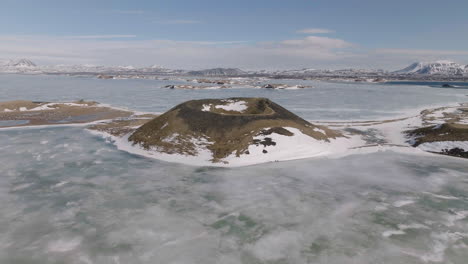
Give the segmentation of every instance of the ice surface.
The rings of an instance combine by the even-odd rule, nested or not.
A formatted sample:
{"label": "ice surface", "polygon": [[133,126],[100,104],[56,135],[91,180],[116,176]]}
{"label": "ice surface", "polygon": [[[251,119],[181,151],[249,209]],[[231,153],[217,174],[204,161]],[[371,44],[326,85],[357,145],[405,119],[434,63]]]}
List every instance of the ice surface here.
{"label": "ice surface", "polygon": [[401,201],[396,201],[393,205],[396,207],[400,207],[412,204],[416,201],[413,200],[399,200]]}
{"label": "ice surface", "polygon": [[0,120],[0,127],[16,126],[20,125],[24,125],[29,123],[29,120]]}
{"label": "ice surface", "polygon": [[[69,264],[148,263],[360,263],[465,263],[468,256],[468,181],[466,160],[413,152],[406,154],[389,148],[339,157],[323,157],[237,168],[196,167],[150,159],[119,150],[101,138],[84,131],[82,127],[62,127],[28,129],[0,129],[0,263]],[[184,91],[157,89],[159,81],[121,80],[110,83],[84,78],[70,78],[50,76],[22,76],[0,75],[0,100],[27,99],[38,101],[71,101],[83,98],[138,110],[162,112],[187,99],[210,97],[257,96],[268,97],[309,120],[386,118],[410,109],[466,100],[465,92],[453,89],[386,85],[314,83],[315,88],[290,91],[251,89],[236,90]],[[404,140],[400,134],[391,134],[390,123],[379,126],[385,135],[396,142]],[[404,233],[382,236],[385,231]]]}
{"label": "ice surface", "polygon": [[122,263],[154,263],[155,259],[164,263],[176,262],[189,263],[268,263],[288,260],[288,263],[342,263],[346,260],[358,263],[373,263],[380,261],[407,263],[423,263],[432,259],[443,262],[461,263],[467,257],[465,236],[468,232],[466,221],[468,182],[466,177],[467,165],[464,160],[442,157],[407,155],[390,151],[333,158],[310,159],[248,167],[227,169],[206,167],[194,167],[142,158],[118,150],[111,144],[78,128],[57,127],[53,128],[6,130],[0,132],[1,153],[10,153],[1,157],[0,198],[2,202],[0,209],[0,263],[30,262],[39,263],[87,263],[115,263],[116,258]]}

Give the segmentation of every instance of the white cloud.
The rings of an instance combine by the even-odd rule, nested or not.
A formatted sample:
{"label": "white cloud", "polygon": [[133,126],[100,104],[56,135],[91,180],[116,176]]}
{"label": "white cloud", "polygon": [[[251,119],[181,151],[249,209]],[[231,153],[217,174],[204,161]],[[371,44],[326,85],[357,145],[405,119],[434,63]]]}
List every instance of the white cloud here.
{"label": "white cloud", "polygon": [[82,63],[105,64],[113,65],[118,64],[130,64],[139,65],[160,64],[168,67],[185,68],[195,68],[220,66],[229,67],[264,68],[285,68],[308,65],[312,62],[331,61],[352,55],[341,50],[352,45],[340,39],[316,37],[309,37],[302,39],[263,43],[256,43],[241,41],[200,41],[196,42],[190,41],[155,40],[119,39],[108,38],[104,36],[55,37],[45,36],[0,36],[0,57],[18,57],[37,58],[39,63]]}
{"label": "white cloud", "polygon": [[72,39],[109,39],[128,38],[134,38],[137,36],[135,35],[79,35],[75,36],[67,36],[63,38]]}
{"label": "white cloud", "polygon": [[89,38],[38,36],[10,36],[0,35],[0,58],[29,58],[40,64],[77,64],[114,65],[127,65],[142,66],[156,64],[172,68],[194,69],[212,67],[238,67],[248,69],[285,69],[309,67],[318,68],[372,68],[399,69],[415,61],[422,61],[448,59],[464,63],[468,63],[468,51],[446,51],[386,49],[370,50],[364,49],[358,45],[341,39],[335,38],[312,36],[296,39],[258,43],[242,41],[179,41],[159,39],[155,40],[142,40],[134,38],[101,38],[97,37]]}
{"label": "white cloud", "polygon": [[307,37],[302,39],[290,40],[286,40],[281,42],[282,45],[287,46],[310,47],[329,49],[340,49],[349,47],[354,46],[350,43],[340,39],[324,37],[313,36],[309,36]]}
{"label": "white cloud", "polygon": [[334,31],[332,30],[320,28],[308,28],[304,29],[296,31],[297,33],[308,34],[322,34],[333,33]]}

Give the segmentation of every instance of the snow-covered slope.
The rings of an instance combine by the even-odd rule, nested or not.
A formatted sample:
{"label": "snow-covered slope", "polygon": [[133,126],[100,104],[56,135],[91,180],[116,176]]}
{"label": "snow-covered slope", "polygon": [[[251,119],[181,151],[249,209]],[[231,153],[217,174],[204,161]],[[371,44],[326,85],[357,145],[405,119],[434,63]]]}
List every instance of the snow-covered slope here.
{"label": "snow-covered slope", "polygon": [[295,70],[289,70],[273,72],[273,74],[286,75],[293,75],[291,76],[298,75],[306,75],[313,74],[319,72],[320,72],[320,70],[309,68],[303,68],[305,69]]}
{"label": "snow-covered slope", "polygon": [[36,64],[30,60],[26,59],[20,59],[16,60],[0,60],[0,72],[15,73],[22,73],[29,72],[34,73],[39,71],[39,70]]}
{"label": "snow-covered slope", "polygon": [[463,75],[468,73],[468,65],[463,65],[450,61],[438,61],[434,62],[416,62],[405,68],[394,72],[398,74],[431,74],[452,75]]}
{"label": "snow-covered slope", "polygon": [[36,67],[37,65],[30,60],[26,59],[21,59],[17,60],[8,62],[5,66],[8,67],[12,67],[27,68]]}
{"label": "snow-covered slope", "polygon": [[435,78],[448,76],[450,78],[456,76],[464,78],[468,75],[468,65],[464,65],[449,61],[421,62],[414,63],[403,69],[392,72],[376,69],[342,69],[336,70],[307,68],[288,70],[270,70],[246,71],[236,68],[216,68],[190,71],[177,69],[170,69],[155,65],[141,67],[137,67],[129,65],[121,66],[105,66],[85,64],[75,65],[36,65],[33,61],[24,58],[22,59],[9,60],[0,58],[0,73],[15,73],[36,74],[40,73],[65,74],[104,74],[116,76],[161,75],[188,75],[214,77],[229,76],[234,77],[252,75],[285,76],[297,78],[310,77],[322,77],[339,78],[343,77],[355,79],[376,78],[383,78],[401,75],[412,76],[415,78],[425,78],[425,75],[434,75]]}
{"label": "snow-covered slope", "polygon": [[244,75],[247,73],[237,68],[214,68],[212,69],[200,70],[196,71],[192,71],[188,72],[189,75],[202,76],[235,76]]}
{"label": "snow-covered slope", "polygon": [[250,72],[253,74],[265,74],[269,75],[290,76],[294,76],[298,77],[302,76],[306,77],[307,76],[349,76],[372,75],[381,75],[387,73],[383,70],[379,69],[342,69],[336,70],[324,69],[304,68],[302,69],[286,70],[268,71],[264,70],[260,71]]}

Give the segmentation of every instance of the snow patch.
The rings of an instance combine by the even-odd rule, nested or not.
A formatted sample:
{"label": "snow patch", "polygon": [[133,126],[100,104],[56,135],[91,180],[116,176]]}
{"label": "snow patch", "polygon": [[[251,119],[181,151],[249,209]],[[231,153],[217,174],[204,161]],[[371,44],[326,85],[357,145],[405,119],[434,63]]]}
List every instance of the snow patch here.
{"label": "snow patch", "polygon": [[177,133],[175,133],[171,135],[166,137],[167,138],[162,139],[163,142],[170,143],[175,142],[177,138],[180,135]]}
{"label": "snow patch", "polygon": [[321,133],[325,135],[326,135],[326,132],[323,130],[316,127],[312,129],[315,131]]}
{"label": "snow patch", "polygon": [[216,105],[215,108],[220,109],[222,109],[226,111],[231,111],[242,112],[246,110],[248,108],[245,101],[224,100],[223,100],[223,102],[227,102],[229,104],[220,105]]}
{"label": "snow patch", "polygon": [[209,104],[204,104],[202,107],[202,111],[207,112],[211,111],[211,106],[213,105]]}

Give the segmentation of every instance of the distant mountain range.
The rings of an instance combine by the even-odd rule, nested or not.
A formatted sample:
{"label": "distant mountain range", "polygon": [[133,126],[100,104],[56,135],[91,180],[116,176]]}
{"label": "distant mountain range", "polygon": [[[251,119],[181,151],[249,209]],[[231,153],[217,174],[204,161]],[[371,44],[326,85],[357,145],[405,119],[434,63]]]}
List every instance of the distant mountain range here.
{"label": "distant mountain range", "polygon": [[238,76],[245,75],[248,73],[237,68],[212,68],[214,69],[209,69],[194,71],[188,71],[187,73],[188,75],[199,76]]}
{"label": "distant mountain range", "polygon": [[431,75],[435,74],[446,75],[463,75],[468,74],[468,65],[462,65],[454,62],[448,61],[438,61],[434,62],[418,62],[414,63],[407,67],[398,71],[393,72],[399,74],[427,74]]}
{"label": "distant mountain range", "polygon": [[37,65],[31,61],[26,59],[21,59],[14,61],[15,60],[10,60],[3,66],[10,67],[25,68],[29,68],[36,67]]}
{"label": "distant mountain range", "polygon": [[383,70],[351,69],[331,70],[306,68],[297,70],[259,71],[246,71],[236,68],[216,68],[200,70],[191,70],[169,69],[156,65],[146,67],[122,66],[71,65],[38,66],[30,60],[26,59],[21,59],[17,60],[0,60],[0,72],[11,73],[27,73],[66,74],[96,74],[123,75],[130,75],[134,76],[143,75],[179,75],[212,77],[217,76],[259,76],[282,77],[300,78],[313,77],[319,77],[338,78],[342,77],[350,79],[355,78],[394,78],[398,76],[405,78],[412,75],[416,78],[422,78],[427,75],[433,76],[454,77],[460,76],[463,78],[468,77],[468,65],[463,65],[450,61],[418,62],[414,63],[403,69],[392,72],[388,72]]}
{"label": "distant mountain range", "polygon": [[37,65],[30,60],[26,59],[20,59],[18,60],[0,60],[0,72],[13,73],[32,73],[37,71]]}
{"label": "distant mountain range", "polygon": [[80,65],[54,65],[40,66],[27,59],[19,59],[17,60],[0,60],[0,72],[11,73],[38,73],[61,74],[77,74],[98,73],[121,74],[179,74],[187,71],[167,69],[157,65],[153,65],[151,66],[138,68],[133,66],[103,66],[86,64]]}

